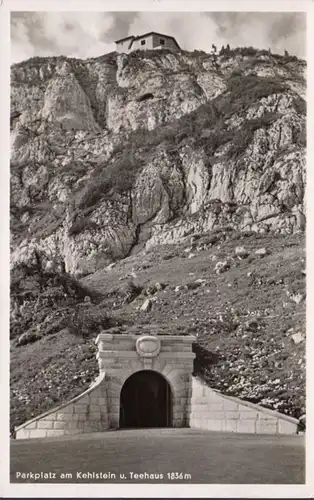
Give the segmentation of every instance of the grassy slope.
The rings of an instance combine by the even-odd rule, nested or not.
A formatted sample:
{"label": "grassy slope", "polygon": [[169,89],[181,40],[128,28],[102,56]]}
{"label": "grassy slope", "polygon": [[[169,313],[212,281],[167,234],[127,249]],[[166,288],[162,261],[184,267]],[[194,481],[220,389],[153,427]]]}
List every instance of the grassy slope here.
{"label": "grassy slope", "polygon": [[[195,372],[201,375],[213,386],[227,393],[239,396],[296,415],[304,403],[304,341],[296,345],[291,338],[292,333],[305,332],[305,302],[295,303],[286,293],[305,293],[305,277],[303,273],[305,266],[305,254],[301,235],[287,236],[267,236],[230,234],[217,232],[218,240],[213,246],[207,243],[212,238],[208,235],[196,242],[191,251],[195,256],[188,259],[190,245],[177,246],[167,249],[160,248],[140,258],[135,256],[121,263],[109,272],[101,272],[83,281],[96,291],[113,286],[133,268],[137,277],[134,281],[145,288],[157,280],[167,285],[164,290],[156,293],[151,312],[145,313],[136,309],[143,303],[144,297],[140,296],[130,304],[116,310],[116,314],[137,325],[140,334],[140,325],[151,324],[168,333],[191,333],[197,336]],[[230,269],[220,275],[215,274],[215,264],[231,257]],[[235,257],[235,248],[240,245],[250,250],[250,255],[242,261]],[[270,254],[262,258],[255,255],[254,251],[264,246]],[[198,279],[207,280],[200,286],[194,282]],[[176,286],[186,286],[175,292]]]}
{"label": "grassy slope", "polygon": [[[96,294],[81,286],[77,281],[66,274],[55,271],[41,271],[37,265],[29,266],[20,265],[11,272],[11,292],[12,314],[10,328],[11,350],[11,403],[12,425],[21,423],[39,412],[50,408],[67,399],[69,394],[74,395],[79,394],[84,386],[96,376],[97,368],[95,362],[95,346],[88,341],[90,333],[96,334],[100,330],[114,325],[101,304],[102,298],[101,294]],[[89,303],[85,302],[88,296]]]}
{"label": "grassy slope", "polygon": [[[228,394],[236,395],[297,416],[304,403],[304,371],[305,341],[295,345],[291,337],[293,333],[305,330],[305,302],[296,303],[287,296],[287,291],[304,294],[305,277],[302,271],[305,267],[305,254],[302,235],[280,236],[241,235],[221,231],[216,234],[200,237],[191,247],[189,243],[159,248],[145,253],[141,252],[119,262],[110,270],[103,270],[82,280],[84,285],[103,294],[103,300],[100,305],[110,316],[119,318],[125,324],[122,329],[140,332],[145,328],[155,332],[177,334],[191,333],[197,335],[195,372],[203,377],[212,386]],[[98,333],[92,330],[83,337],[69,333],[67,328],[25,346],[12,348],[11,360],[12,410],[12,427],[76,395],[87,387],[98,372],[93,340]],[[149,286],[157,282],[165,284],[165,288],[152,294],[152,310],[145,314],[139,308],[147,297]],[[216,262],[231,258],[230,269],[219,275],[214,270]],[[242,260],[235,258],[235,248],[240,245],[250,250],[249,256]],[[263,257],[257,257],[253,251],[264,246],[270,254]],[[139,287],[130,297],[130,280]],[[200,284],[194,282],[198,279],[207,280]],[[190,251],[195,257],[188,258]]]}

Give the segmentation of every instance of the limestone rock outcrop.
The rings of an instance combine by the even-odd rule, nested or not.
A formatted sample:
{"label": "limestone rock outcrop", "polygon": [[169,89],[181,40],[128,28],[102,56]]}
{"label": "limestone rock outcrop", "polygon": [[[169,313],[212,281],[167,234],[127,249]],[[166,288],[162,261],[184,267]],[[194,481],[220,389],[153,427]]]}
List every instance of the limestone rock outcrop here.
{"label": "limestone rock outcrop", "polygon": [[12,66],[11,81],[11,233],[12,237],[11,258],[13,267],[20,262],[31,263],[36,249],[49,260],[63,261],[66,271],[78,276],[92,273],[127,255],[139,244],[150,248],[157,244],[174,243],[194,232],[208,231],[219,226],[228,226],[238,230],[290,233],[305,229],[304,189],[305,185],[305,62],[293,57],[274,56],[257,51],[254,57],[239,49],[215,57],[211,54],[162,51],[119,54],[114,53],[85,61],[63,58],[35,58]]}

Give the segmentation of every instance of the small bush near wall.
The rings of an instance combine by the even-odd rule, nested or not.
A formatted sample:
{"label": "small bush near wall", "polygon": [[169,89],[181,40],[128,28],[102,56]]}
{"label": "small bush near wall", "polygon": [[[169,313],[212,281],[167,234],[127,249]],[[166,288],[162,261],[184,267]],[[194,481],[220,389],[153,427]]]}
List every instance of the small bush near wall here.
{"label": "small bush near wall", "polygon": [[82,304],[74,311],[69,319],[68,325],[68,329],[70,333],[80,337],[87,338],[91,336],[95,337],[100,332],[109,328],[113,326],[118,326],[119,322],[109,317],[102,307],[92,306],[88,304]]}

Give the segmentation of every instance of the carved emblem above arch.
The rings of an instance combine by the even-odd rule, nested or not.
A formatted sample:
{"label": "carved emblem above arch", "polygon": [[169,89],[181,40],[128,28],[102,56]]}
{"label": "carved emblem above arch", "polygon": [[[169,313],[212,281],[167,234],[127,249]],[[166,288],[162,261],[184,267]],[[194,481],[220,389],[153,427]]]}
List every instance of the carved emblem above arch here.
{"label": "carved emblem above arch", "polygon": [[136,348],[137,352],[140,357],[148,358],[152,358],[157,356],[158,355],[160,351],[161,345],[160,339],[154,336],[148,335],[144,335],[137,339],[136,344]]}

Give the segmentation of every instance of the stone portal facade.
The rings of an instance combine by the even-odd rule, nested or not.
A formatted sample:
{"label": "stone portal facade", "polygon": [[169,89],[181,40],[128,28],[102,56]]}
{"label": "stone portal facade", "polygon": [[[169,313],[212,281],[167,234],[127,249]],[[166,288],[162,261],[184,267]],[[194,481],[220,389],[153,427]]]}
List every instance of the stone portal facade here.
{"label": "stone portal facade", "polygon": [[[192,344],[196,339],[192,336],[118,334],[114,333],[102,333],[95,339],[98,347],[97,358],[99,366],[99,376],[87,391],[72,400],[37,417],[16,428],[16,439],[37,438],[104,431],[121,427],[124,422],[135,422],[137,427],[155,425],[145,425],[145,412],[157,413],[164,410],[164,419],[160,418],[158,426],[202,428],[207,430],[246,433],[285,434],[295,434],[297,430],[298,420],[235,398],[226,396],[212,389],[192,375],[194,355],[192,351]],[[128,421],[125,416],[125,410],[131,411],[131,417]]]}
{"label": "stone portal facade", "polygon": [[172,416],[172,427],[183,427],[188,426],[188,417],[187,412],[191,394],[193,363],[195,355],[192,351],[192,343],[195,339],[191,336],[177,336],[165,335],[155,336],[145,335],[141,336],[101,334],[97,338],[98,352],[97,356],[100,373],[106,373],[107,403],[109,428],[119,428],[120,400],[120,393],[125,382],[132,374],[144,370],[151,370],[157,372],[163,376],[169,384],[171,392]]}

